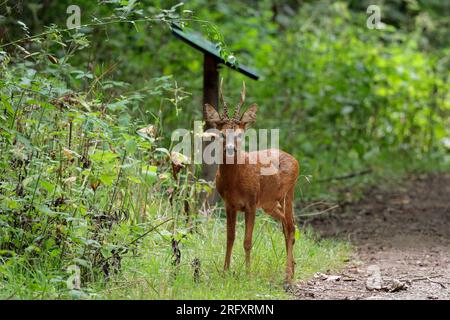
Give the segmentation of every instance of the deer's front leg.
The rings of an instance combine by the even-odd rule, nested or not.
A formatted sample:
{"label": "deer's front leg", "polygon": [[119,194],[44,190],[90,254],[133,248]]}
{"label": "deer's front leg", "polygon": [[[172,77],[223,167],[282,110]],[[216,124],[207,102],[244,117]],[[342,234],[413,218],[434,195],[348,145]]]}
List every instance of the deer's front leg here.
{"label": "deer's front leg", "polygon": [[245,211],[245,231],[244,246],[246,263],[247,271],[251,270],[250,269],[250,260],[252,245],[252,236],[254,227],[256,212],[256,208],[254,207],[250,207],[252,208],[247,208]]}
{"label": "deer's front leg", "polygon": [[237,214],[237,210],[227,206],[226,210],[227,222],[227,240],[226,253],[224,267],[224,271],[228,270],[230,265],[231,255],[234,242],[235,238],[236,218]]}

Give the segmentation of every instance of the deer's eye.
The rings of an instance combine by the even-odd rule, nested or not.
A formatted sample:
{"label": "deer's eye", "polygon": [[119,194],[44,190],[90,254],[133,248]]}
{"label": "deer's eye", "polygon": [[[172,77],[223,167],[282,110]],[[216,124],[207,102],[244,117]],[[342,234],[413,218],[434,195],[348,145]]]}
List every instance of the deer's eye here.
{"label": "deer's eye", "polygon": [[237,134],[237,138],[240,139],[242,138],[243,134],[244,133],[240,132]]}

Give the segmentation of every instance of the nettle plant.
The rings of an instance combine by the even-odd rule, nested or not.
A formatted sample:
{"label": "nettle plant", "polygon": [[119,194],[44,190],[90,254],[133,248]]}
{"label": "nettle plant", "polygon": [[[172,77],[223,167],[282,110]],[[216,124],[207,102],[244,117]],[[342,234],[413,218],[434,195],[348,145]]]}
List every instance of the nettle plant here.
{"label": "nettle plant", "polygon": [[[66,39],[58,29],[54,28],[54,33],[47,33],[42,37],[35,37],[26,45],[16,43],[1,52],[0,110],[0,272],[7,281],[12,280],[7,268],[20,265],[25,270],[32,270],[38,265],[54,271],[53,281],[66,286],[67,270],[74,266],[80,269],[82,282],[108,277],[120,268],[123,256],[138,253],[139,246],[148,240],[153,245],[171,246],[181,241],[194,227],[195,219],[189,216],[194,214],[197,195],[207,187],[184,169],[185,165],[171,159],[169,151],[162,147],[163,139],[158,117],[132,120],[128,110],[138,108],[143,98],[159,99],[163,106],[180,108],[180,92],[170,77],[155,79],[153,89],[125,94],[120,91],[126,84],[109,80],[73,67],[68,61],[76,52],[89,46],[89,40],[77,32]],[[49,52],[56,47],[63,53],[57,57]]]}

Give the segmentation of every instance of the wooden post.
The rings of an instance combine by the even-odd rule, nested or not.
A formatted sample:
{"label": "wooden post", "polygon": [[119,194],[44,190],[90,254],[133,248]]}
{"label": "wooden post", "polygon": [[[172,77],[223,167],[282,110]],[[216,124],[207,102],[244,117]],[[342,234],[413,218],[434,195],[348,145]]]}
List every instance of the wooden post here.
{"label": "wooden post", "polygon": [[[205,117],[204,106],[206,102],[211,105],[219,111],[219,71],[218,69],[219,65],[219,60],[210,54],[204,53],[204,63],[203,90],[203,114]],[[202,168],[202,178],[208,181],[214,181],[217,168],[217,165],[208,165],[203,163]],[[217,192],[214,190],[212,195],[207,199],[209,205],[214,204],[217,200]],[[203,142],[203,150],[208,144],[208,142]],[[205,130],[210,128],[206,123],[205,125]]]}

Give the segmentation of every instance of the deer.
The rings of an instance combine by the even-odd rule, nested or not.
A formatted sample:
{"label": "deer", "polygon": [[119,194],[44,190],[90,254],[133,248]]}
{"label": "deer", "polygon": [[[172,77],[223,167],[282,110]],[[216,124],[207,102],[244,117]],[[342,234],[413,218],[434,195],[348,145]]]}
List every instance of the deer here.
{"label": "deer", "polygon": [[[250,259],[252,247],[252,239],[257,209],[261,209],[267,214],[281,222],[285,240],[287,260],[284,284],[289,287],[292,282],[295,270],[295,262],[293,254],[293,248],[295,241],[295,226],[293,206],[295,185],[299,174],[299,162],[291,155],[278,149],[270,149],[247,152],[241,150],[243,133],[256,121],[257,104],[251,104],[241,116],[240,111],[245,101],[246,91],[245,82],[243,82],[240,99],[232,116],[228,115],[228,106],[223,95],[223,78],[220,84],[219,95],[223,108],[222,116],[211,104],[205,104],[204,113],[205,122],[217,131],[223,142],[223,158],[219,164],[215,179],[217,191],[224,202],[226,213],[226,236],[227,240],[224,267],[224,271],[229,271],[232,251],[235,239],[237,212],[243,212],[245,216],[245,230],[244,243],[246,270],[250,271]],[[263,169],[274,169],[269,174]]]}

